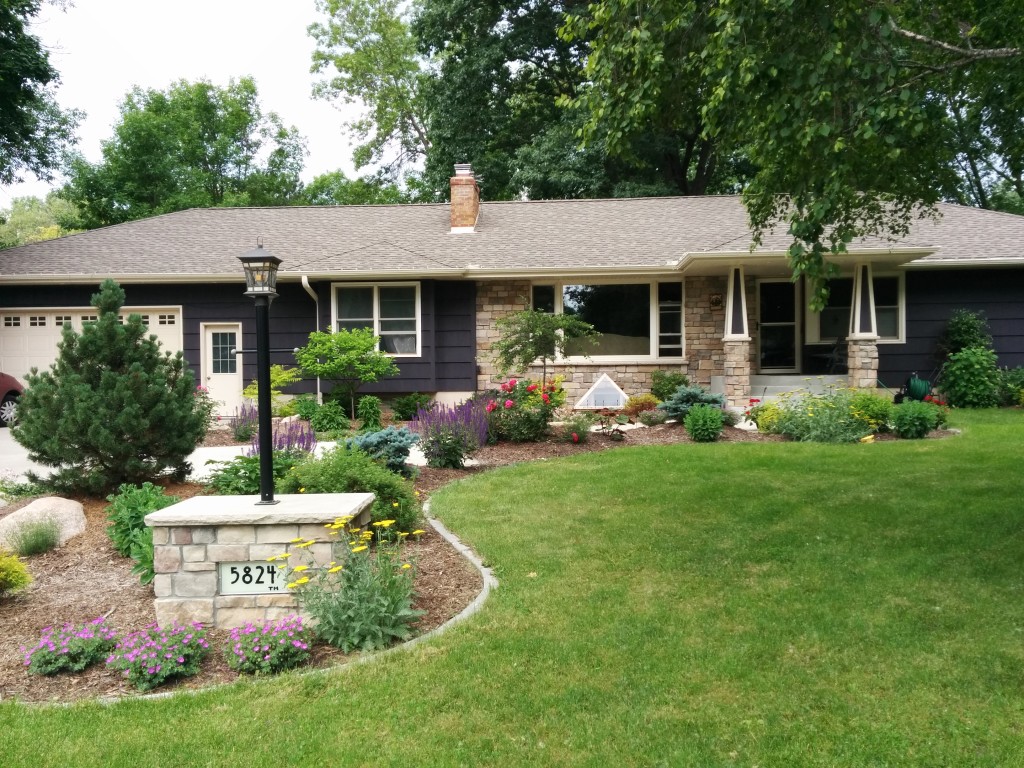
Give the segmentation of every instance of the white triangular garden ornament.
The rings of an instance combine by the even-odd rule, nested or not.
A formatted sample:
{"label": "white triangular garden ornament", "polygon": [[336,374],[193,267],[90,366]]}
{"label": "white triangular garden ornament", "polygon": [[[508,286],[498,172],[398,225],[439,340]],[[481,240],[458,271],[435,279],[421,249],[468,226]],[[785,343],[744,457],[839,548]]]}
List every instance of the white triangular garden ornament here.
{"label": "white triangular garden ornament", "polygon": [[628,397],[620,387],[606,374],[602,374],[585,394],[575,404],[574,409],[578,410],[593,409],[619,409],[624,407]]}

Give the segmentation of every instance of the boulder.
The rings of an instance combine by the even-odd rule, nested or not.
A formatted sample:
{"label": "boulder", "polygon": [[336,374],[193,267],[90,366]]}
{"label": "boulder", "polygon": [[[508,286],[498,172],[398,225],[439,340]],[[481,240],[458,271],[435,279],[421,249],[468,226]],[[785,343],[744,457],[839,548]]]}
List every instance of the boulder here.
{"label": "boulder", "polygon": [[27,523],[51,519],[57,523],[59,532],[58,546],[62,546],[70,539],[85,532],[86,524],[82,503],[57,497],[45,497],[36,500],[22,508],[11,513],[0,519],[0,548],[13,549],[8,539],[18,528]]}

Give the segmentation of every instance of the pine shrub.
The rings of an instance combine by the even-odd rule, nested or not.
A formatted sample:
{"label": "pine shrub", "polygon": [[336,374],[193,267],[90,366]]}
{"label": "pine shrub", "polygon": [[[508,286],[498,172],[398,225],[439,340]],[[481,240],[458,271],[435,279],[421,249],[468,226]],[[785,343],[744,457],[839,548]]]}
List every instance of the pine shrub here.
{"label": "pine shrub", "polygon": [[419,440],[419,436],[413,433],[407,427],[397,428],[390,426],[385,429],[357,436],[346,441],[346,445],[361,450],[393,472],[409,478],[412,473],[412,469],[407,463],[411,448]]}
{"label": "pine shrub", "polygon": [[676,389],[674,393],[657,407],[667,413],[669,417],[683,422],[690,409],[696,405],[703,404],[716,406],[720,409],[724,404],[724,396],[720,394],[711,394],[699,385],[682,385]]}
{"label": "pine shrub", "polygon": [[180,352],[173,355],[162,351],[156,337],[148,334],[140,316],[134,313],[121,322],[118,314],[125,301],[125,293],[113,280],[106,280],[91,301],[98,312],[98,321],[86,324],[80,333],[65,325],[56,360],[48,371],[28,373],[28,385],[19,402],[19,423],[14,432],[15,439],[28,450],[30,460],[55,469],[46,482],[59,491],[99,494],[125,482],[138,483],[152,479],[169,469],[181,478],[189,471],[187,457],[203,439],[207,425],[203,411],[197,405],[193,377]]}

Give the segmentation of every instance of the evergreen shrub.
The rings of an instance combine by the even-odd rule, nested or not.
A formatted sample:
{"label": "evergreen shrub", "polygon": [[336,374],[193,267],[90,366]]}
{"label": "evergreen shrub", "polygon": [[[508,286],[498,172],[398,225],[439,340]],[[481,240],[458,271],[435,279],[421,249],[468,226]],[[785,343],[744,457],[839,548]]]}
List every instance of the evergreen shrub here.
{"label": "evergreen shrub", "polygon": [[724,405],[724,394],[712,394],[699,385],[681,385],[668,398],[656,407],[660,410],[665,411],[669,417],[683,422],[690,409],[696,405],[702,404],[717,406],[720,410]]}
{"label": "evergreen shrub", "polygon": [[385,429],[357,436],[346,441],[346,446],[361,450],[393,472],[409,478],[412,473],[412,468],[407,463],[411,448],[420,438],[406,427],[398,428],[390,426]]}
{"label": "evergreen shrub", "polygon": [[54,469],[46,482],[57,491],[99,494],[123,484],[149,481],[169,469],[182,478],[189,470],[187,457],[203,439],[207,426],[206,415],[196,397],[193,376],[180,352],[173,355],[163,352],[155,336],[150,335],[139,314],[131,314],[121,323],[118,315],[126,296],[116,282],[107,279],[92,299],[99,320],[86,324],[80,333],[65,325],[56,360],[48,371],[28,373],[28,385],[19,402],[19,423],[13,431],[14,438],[28,450],[30,460]]}

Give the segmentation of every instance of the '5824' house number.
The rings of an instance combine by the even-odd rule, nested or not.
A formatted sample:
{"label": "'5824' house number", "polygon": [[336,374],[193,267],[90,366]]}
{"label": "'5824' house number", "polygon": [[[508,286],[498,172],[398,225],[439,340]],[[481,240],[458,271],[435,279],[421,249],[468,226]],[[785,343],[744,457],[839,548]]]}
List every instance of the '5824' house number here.
{"label": "'5824' house number", "polygon": [[256,562],[221,562],[218,566],[220,594],[225,595],[269,594],[286,592],[284,584],[284,572],[278,569],[276,563]]}

